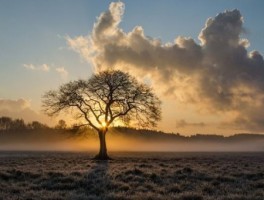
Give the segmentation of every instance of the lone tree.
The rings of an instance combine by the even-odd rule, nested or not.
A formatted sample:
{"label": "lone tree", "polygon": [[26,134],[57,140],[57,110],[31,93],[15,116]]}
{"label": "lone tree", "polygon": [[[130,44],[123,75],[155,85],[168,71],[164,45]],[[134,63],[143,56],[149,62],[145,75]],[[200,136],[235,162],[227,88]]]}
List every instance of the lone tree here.
{"label": "lone tree", "polygon": [[107,152],[106,142],[105,137],[109,127],[113,124],[114,121],[121,121],[127,125],[132,123],[140,127],[155,127],[157,122],[161,117],[161,110],[160,105],[161,103],[157,96],[153,93],[151,88],[145,84],[141,84],[133,77],[127,73],[117,70],[106,70],[93,75],[90,79],[73,81],[62,85],[59,89],[46,92],[43,97],[43,104],[44,112],[49,115],[52,116],[66,110],[73,109],[77,112],[76,117],[84,119],[85,123],[83,124],[91,127],[97,131],[100,142],[100,150],[94,159],[99,159],[104,160],[109,159]]}

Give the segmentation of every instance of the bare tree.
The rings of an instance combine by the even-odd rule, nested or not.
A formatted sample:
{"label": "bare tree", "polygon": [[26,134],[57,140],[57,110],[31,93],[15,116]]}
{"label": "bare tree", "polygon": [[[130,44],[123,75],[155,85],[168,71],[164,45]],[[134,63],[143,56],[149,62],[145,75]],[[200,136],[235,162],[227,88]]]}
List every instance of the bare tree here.
{"label": "bare tree", "polygon": [[67,125],[65,121],[61,119],[62,120],[59,120],[57,125],[54,127],[57,129],[66,129],[67,127]]}
{"label": "bare tree", "polygon": [[4,117],[0,117],[0,130],[5,130],[3,131],[10,130],[12,127],[13,120],[9,117],[2,116]]}
{"label": "bare tree", "polygon": [[151,88],[144,84],[139,83],[136,79],[127,73],[117,70],[107,70],[94,75],[89,80],[79,80],[67,83],[61,86],[58,90],[52,91],[48,91],[43,97],[43,105],[45,113],[51,116],[55,115],[64,110],[73,109],[77,112],[76,117],[84,119],[86,122],[82,125],[88,125],[98,132],[100,143],[100,149],[99,154],[94,158],[103,160],[108,158],[105,136],[109,127],[116,121],[121,121],[126,125],[136,125],[140,127],[151,127],[156,126],[157,121],[161,119],[161,110],[160,106],[161,102],[153,92]]}

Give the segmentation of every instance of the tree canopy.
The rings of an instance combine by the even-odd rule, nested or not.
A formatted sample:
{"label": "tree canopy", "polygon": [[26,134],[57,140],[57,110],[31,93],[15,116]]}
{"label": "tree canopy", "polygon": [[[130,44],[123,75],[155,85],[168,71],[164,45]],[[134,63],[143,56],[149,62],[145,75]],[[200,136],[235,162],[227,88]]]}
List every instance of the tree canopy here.
{"label": "tree canopy", "polygon": [[95,129],[99,134],[103,132],[105,134],[110,126],[116,121],[120,121],[126,125],[130,125],[140,127],[154,127],[161,118],[161,107],[160,109],[161,102],[148,85],[140,83],[132,76],[119,70],[108,70],[94,74],[89,80],[77,80],[64,84],[57,90],[52,90],[45,93],[43,97],[43,108],[45,113],[51,116],[55,115],[63,111],[71,110],[75,113],[75,117],[86,121],[83,125],[87,125]]}

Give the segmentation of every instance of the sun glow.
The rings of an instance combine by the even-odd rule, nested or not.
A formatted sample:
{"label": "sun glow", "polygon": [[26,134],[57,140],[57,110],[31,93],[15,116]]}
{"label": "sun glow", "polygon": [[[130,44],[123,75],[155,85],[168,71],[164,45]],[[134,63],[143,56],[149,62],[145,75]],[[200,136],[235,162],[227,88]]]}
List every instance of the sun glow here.
{"label": "sun glow", "polygon": [[106,127],[107,126],[106,122],[102,122],[101,126],[102,124],[102,127]]}

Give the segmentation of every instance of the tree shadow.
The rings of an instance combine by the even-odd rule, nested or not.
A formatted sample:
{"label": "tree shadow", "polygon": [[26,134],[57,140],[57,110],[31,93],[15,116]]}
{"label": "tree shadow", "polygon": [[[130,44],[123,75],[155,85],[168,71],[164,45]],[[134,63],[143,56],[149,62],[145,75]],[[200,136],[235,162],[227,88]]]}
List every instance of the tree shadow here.
{"label": "tree shadow", "polygon": [[109,161],[92,160],[91,162],[93,163],[89,172],[84,176],[83,185],[85,189],[86,197],[89,199],[105,199],[110,196],[109,195],[109,191],[111,190],[112,186],[112,185],[108,171],[109,165]]}

